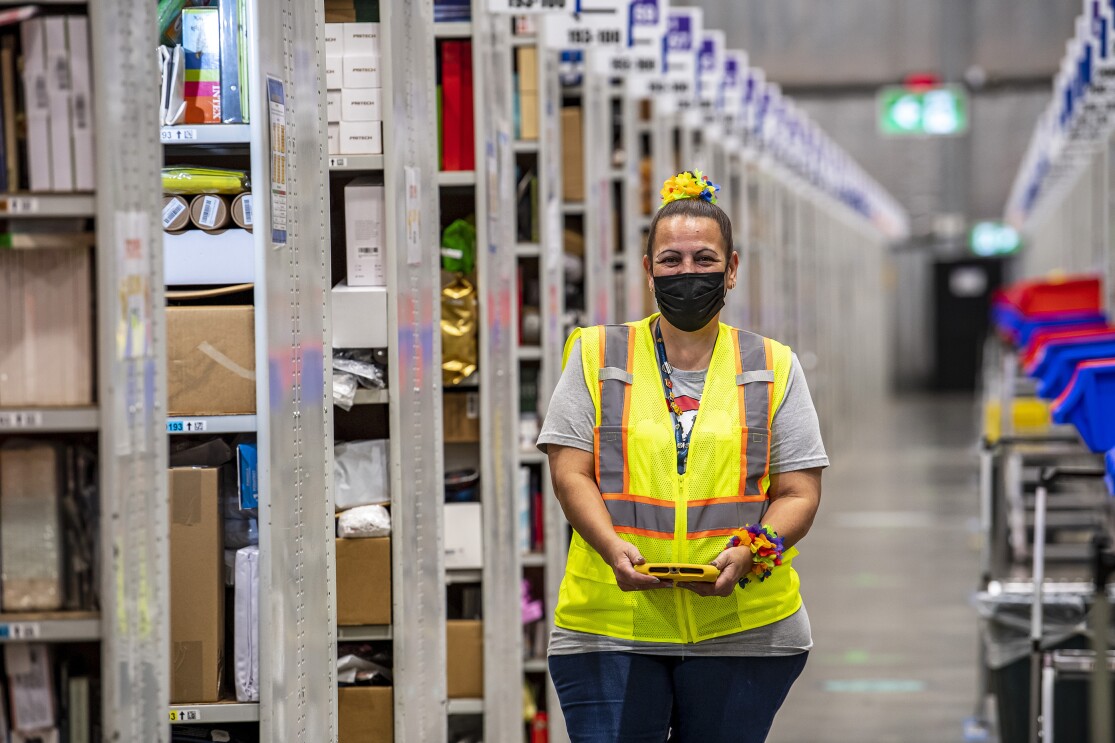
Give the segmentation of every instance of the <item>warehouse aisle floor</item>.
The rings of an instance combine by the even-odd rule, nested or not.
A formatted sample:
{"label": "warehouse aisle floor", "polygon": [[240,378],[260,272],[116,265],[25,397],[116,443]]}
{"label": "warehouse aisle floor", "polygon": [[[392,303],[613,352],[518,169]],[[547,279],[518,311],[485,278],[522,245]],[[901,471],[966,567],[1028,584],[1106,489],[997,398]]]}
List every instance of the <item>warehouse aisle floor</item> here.
{"label": "warehouse aisle floor", "polygon": [[854,444],[830,445],[833,466],[825,473],[821,510],[795,564],[802,576],[802,590],[812,622],[815,646],[809,662],[776,721],[768,743],[940,743],[963,740],[962,721],[973,713],[976,683],[977,623],[969,601],[978,581],[976,417],[972,397],[902,398],[878,413],[878,423]]}

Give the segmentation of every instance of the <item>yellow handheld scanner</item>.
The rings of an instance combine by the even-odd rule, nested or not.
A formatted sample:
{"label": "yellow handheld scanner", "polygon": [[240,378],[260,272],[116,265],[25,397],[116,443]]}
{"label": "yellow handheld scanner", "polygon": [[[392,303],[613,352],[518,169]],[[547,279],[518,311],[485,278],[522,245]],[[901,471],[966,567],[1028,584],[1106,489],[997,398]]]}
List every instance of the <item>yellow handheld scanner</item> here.
{"label": "yellow handheld scanner", "polygon": [[721,572],[716,567],[709,565],[678,563],[647,563],[634,567],[637,572],[664,580],[669,580],[679,582],[715,582]]}

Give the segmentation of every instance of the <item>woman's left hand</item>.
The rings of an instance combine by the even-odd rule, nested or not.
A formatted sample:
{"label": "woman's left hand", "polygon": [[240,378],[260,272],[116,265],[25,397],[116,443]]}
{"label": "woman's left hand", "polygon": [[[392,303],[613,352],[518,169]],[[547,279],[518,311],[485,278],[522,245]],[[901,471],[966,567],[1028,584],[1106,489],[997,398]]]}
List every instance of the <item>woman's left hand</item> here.
{"label": "woman's left hand", "polygon": [[679,583],[678,585],[702,596],[712,596],[727,597],[731,595],[738,583],[752,568],[752,553],[748,547],[735,547],[723,551],[711,564],[720,570],[720,575],[715,583]]}

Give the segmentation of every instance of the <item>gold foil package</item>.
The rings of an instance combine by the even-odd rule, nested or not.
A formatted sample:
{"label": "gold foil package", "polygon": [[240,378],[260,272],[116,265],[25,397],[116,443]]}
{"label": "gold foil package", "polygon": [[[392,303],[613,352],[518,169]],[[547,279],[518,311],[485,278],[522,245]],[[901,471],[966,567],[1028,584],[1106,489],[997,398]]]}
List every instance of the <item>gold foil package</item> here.
{"label": "gold foil package", "polygon": [[453,274],[442,285],[441,300],[442,362],[444,385],[458,385],[476,371],[478,360],[478,302],[475,284],[463,274]]}

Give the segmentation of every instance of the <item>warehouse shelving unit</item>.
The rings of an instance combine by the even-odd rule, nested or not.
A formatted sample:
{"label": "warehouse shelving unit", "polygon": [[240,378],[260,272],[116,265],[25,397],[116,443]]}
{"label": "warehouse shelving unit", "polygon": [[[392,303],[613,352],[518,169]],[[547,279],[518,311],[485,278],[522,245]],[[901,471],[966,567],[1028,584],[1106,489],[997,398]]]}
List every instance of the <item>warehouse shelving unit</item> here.
{"label": "warehouse shelving unit", "polygon": [[[256,228],[252,235],[255,263],[256,415],[170,418],[167,433],[196,435],[255,432],[258,446],[260,578],[259,589],[260,703],[183,704],[170,707],[171,723],[214,723],[259,722],[261,740],[336,739],[335,604],[331,589],[334,573],[332,475],[332,402],[330,373],[329,236],[326,204],[325,97],[319,82],[323,61],[322,8],[293,0],[264,4],[250,0],[246,7],[252,124],[163,127],[161,141],[175,153],[250,156]],[[274,194],[269,185],[285,176],[285,194]],[[282,98],[268,94],[268,81],[281,85]],[[272,120],[274,104],[282,105],[284,121]],[[156,89],[144,104],[155,111]],[[161,653],[164,679],[170,656]],[[285,236],[276,231],[285,216]]]}

